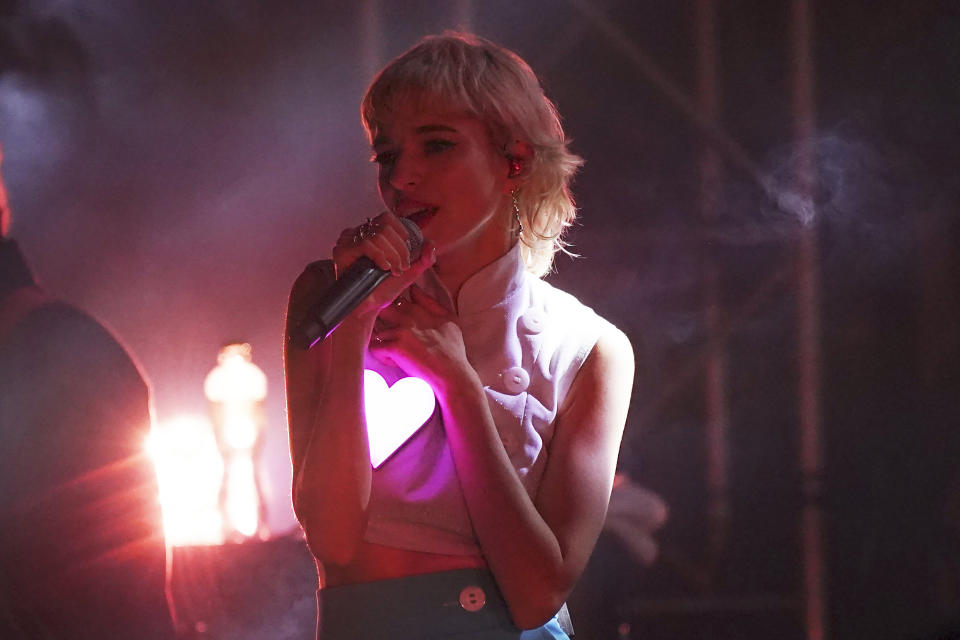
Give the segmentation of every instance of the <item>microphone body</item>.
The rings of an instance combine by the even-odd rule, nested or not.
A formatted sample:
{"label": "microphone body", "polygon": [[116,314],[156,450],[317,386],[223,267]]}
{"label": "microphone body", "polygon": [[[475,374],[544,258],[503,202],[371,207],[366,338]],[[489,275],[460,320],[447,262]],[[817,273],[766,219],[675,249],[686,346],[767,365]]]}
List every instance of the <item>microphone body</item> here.
{"label": "microphone body", "polygon": [[[305,350],[310,348],[330,335],[349,314],[364,300],[389,276],[391,272],[378,268],[372,260],[364,256],[358,259],[346,269],[319,299],[292,333],[290,339],[293,345]],[[411,220],[400,218],[409,233],[408,244],[412,261],[419,259],[423,240],[419,227]]]}

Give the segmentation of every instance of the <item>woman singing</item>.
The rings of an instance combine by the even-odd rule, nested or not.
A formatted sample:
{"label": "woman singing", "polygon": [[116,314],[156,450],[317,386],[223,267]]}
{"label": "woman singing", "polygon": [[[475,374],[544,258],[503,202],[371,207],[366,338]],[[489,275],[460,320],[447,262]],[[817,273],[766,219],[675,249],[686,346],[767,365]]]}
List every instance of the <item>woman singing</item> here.
{"label": "woman singing", "polygon": [[[633,381],[633,349],[624,334],[573,297],[542,281],[576,212],[567,185],[582,161],[570,152],[557,113],[529,66],[514,53],[470,34],[445,34],[423,40],[379,72],[362,101],[362,119],[372,145],[385,213],[340,235],[331,260],[310,264],[294,285],[288,308],[288,335],[337,275],[363,255],[393,273],[325,341],[308,351],[290,345],[286,352],[286,376],[295,510],[320,571],[318,638],[333,640],[454,638],[463,639],[568,638],[564,602],[587,563],[605,516]],[[427,382],[435,398],[434,412],[410,438],[374,468],[370,461],[370,411],[365,411],[365,369],[380,374],[388,385],[412,376]],[[425,238],[420,258],[411,259],[403,217],[416,223]]]}

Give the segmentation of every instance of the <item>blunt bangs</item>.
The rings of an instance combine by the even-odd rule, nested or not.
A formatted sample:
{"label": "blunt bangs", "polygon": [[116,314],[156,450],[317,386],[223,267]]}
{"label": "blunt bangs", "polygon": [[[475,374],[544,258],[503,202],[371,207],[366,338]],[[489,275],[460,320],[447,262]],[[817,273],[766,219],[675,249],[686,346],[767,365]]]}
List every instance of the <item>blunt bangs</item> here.
{"label": "blunt bangs", "polygon": [[[399,105],[448,106],[484,121],[496,136],[509,136],[510,131],[527,128],[521,124],[531,116],[536,118],[537,105],[543,98],[536,76],[526,63],[515,54],[470,34],[447,33],[442,35],[428,37],[392,62],[375,78],[363,100],[361,111],[364,126],[371,141],[380,125]],[[508,140],[495,140],[506,145]]]}

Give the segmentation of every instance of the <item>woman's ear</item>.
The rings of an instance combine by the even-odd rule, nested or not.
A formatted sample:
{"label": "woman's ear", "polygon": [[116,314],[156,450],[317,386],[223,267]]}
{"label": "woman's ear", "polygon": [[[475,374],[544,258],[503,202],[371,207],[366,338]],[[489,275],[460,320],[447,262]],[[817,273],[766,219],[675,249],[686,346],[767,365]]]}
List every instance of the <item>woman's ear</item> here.
{"label": "woman's ear", "polygon": [[522,140],[515,139],[505,147],[505,153],[508,163],[508,178],[519,183],[524,181],[529,174],[531,169],[534,156],[534,152],[532,146],[528,143]]}

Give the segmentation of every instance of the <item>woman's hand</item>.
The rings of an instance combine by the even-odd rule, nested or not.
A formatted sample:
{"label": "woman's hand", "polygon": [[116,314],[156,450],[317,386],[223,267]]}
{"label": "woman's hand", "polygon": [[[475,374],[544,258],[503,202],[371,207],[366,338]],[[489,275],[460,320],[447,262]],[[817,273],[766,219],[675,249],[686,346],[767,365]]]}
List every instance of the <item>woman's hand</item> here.
{"label": "woman's hand", "polygon": [[446,393],[460,385],[477,377],[467,358],[462,334],[456,317],[416,284],[410,287],[411,299],[399,298],[380,313],[370,346],[370,352],[379,359],[392,362],[408,373],[424,379],[432,386],[438,395]]}
{"label": "woman's hand", "polygon": [[359,258],[367,257],[380,268],[393,273],[352,312],[350,317],[371,319],[382,309],[386,307],[424,271],[435,263],[436,253],[434,245],[428,240],[424,239],[419,260],[412,262],[409,247],[409,233],[397,216],[387,211],[360,226],[346,229],[340,236],[333,250],[333,259],[338,277]]}

